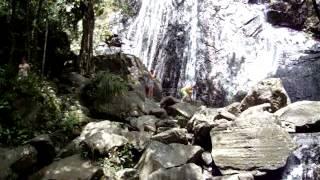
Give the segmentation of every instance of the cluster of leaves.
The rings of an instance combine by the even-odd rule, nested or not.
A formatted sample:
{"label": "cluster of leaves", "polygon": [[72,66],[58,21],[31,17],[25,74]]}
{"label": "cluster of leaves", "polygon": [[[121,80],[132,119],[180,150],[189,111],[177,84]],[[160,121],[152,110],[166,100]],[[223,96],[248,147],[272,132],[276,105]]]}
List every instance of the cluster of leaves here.
{"label": "cluster of leaves", "polygon": [[136,160],[134,153],[136,151],[132,144],[127,144],[125,145],[120,147],[116,147],[109,151],[108,156],[102,159],[100,159],[100,164],[103,169],[107,170],[112,173],[113,173],[125,168],[132,168],[134,167],[136,163],[135,158]]}
{"label": "cluster of leaves", "polygon": [[106,5],[114,11],[121,11],[123,15],[124,14],[128,16],[134,16],[134,12],[132,8],[127,2],[123,2],[118,0],[109,0]]}
{"label": "cluster of leaves", "polygon": [[59,130],[71,131],[78,121],[77,117],[73,115],[66,115],[61,108],[61,100],[56,95],[54,90],[49,83],[43,80],[35,74],[31,73],[26,77],[17,77],[8,66],[0,67],[0,139],[0,143],[9,144],[18,144],[40,134],[49,133]]}
{"label": "cluster of leaves", "polygon": [[105,99],[111,99],[114,97],[125,94],[128,90],[128,85],[127,81],[122,78],[121,76],[113,74],[109,72],[99,72],[93,82],[96,86],[97,93],[96,91],[97,98],[98,97]]}

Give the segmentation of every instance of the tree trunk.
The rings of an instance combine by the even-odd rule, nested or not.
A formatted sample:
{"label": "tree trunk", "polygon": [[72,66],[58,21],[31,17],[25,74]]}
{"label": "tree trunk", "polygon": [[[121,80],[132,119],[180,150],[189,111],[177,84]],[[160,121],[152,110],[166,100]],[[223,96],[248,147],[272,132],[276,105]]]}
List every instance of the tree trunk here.
{"label": "tree trunk", "polygon": [[83,75],[90,74],[92,69],[92,64],[91,60],[93,55],[93,41],[94,23],[95,19],[94,18],[94,8],[93,10],[94,4],[93,0],[85,0],[82,2],[84,6],[83,27],[83,33],[81,43],[81,48],[79,58],[79,69],[81,74]]}
{"label": "tree trunk", "polygon": [[41,72],[43,73],[41,74],[43,78],[44,75],[44,71],[46,56],[47,43],[48,35],[48,27],[49,29],[48,24],[48,19],[46,19],[46,26],[45,39],[43,52],[42,67]]}
{"label": "tree trunk", "polygon": [[9,64],[13,64],[14,55],[16,43],[15,35],[13,25],[14,27],[14,19],[16,15],[16,7],[17,5],[16,0],[11,0],[10,7],[11,5],[11,14],[7,16],[9,16],[8,20],[9,26],[9,37],[10,45],[9,60]]}
{"label": "tree trunk", "polygon": [[320,13],[316,0],[312,0],[313,6],[319,21],[320,21]]}

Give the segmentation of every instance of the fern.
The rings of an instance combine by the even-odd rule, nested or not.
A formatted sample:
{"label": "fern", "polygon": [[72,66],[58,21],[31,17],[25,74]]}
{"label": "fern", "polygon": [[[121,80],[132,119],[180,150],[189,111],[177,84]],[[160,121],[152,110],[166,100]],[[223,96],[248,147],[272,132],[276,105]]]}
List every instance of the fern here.
{"label": "fern", "polygon": [[111,99],[114,97],[119,96],[124,94],[128,91],[128,87],[127,83],[124,79],[117,75],[109,73],[110,72],[102,72],[98,74],[95,81],[97,84],[97,94],[99,98],[107,99]]}

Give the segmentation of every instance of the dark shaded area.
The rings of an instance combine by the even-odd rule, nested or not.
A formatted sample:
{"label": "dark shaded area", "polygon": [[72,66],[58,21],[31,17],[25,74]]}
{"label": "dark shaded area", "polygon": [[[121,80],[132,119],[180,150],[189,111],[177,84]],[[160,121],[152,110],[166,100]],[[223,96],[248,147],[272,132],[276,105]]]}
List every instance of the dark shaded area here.
{"label": "dark shaded area", "polygon": [[305,55],[299,58],[299,60],[290,62],[290,64],[286,65],[286,68],[279,68],[276,73],[276,77],[281,78],[284,86],[292,102],[303,100],[311,100],[316,101],[320,100],[320,80],[319,82],[320,76],[320,47],[316,45],[310,49],[304,51]]}

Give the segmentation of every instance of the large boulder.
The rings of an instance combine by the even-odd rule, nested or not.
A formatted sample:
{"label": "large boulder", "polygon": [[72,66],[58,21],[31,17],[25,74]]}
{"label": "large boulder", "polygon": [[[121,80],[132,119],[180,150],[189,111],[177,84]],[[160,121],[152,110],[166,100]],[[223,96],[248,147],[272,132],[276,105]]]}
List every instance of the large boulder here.
{"label": "large boulder", "polygon": [[71,143],[68,146],[63,152],[64,156],[72,154],[79,152],[80,148],[85,147],[91,153],[97,153],[102,155],[107,153],[111,148],[122,146],[129,143],[133,145],[137,149],[142,150],[147,144],[152,135],[143,131],[142,132],[136,131],[129,131],[127,125],[123,123],[105,120],[98,122],[92,122],[86,125],[83,130],[80,136]]}
{"label": "large boulder", "polygon": [[192,163],[188,164],[187,164],[180,167],[174,167],[169,169],[163,168],[159,169],[148,176],[147,180],[203,180],[204,178],[202,172],[202,168]]}
{"label": "large boulder", "polygon": [[301,102],[296,102],[289,105],[279,110],[274,114],[278,116],[278,117],[281,122],[282,126],[288,130],[290,132],[295,132],[296,130],[303,131],[318,131],[317,128],[319,128],[320,122],[320,102],[316,101],[299,101]]}
{"label": "large boulder", "polygon": [[186,118],[191,118],[194,114],[197,111],[198,107],[189,103],[185,103],[181,102],[183,103],[177,103],[168,107],[167,110],[169,115],[177,116],[178,115],[182,116]]}
{"label": "large boulder", "polygon": [[[96,66],[96,72],[108,72],[112,74],[120,76],[124,80],[126,81],[129,90],[125,93],[116,97],[108,99],[106,98],[104,99],[96,95],[95,95],[99,90],[97,84],[98,82],[93,81],[85,86],[82,91],[81,95],[83,103],[88,107],[90,111],[93,115],[101,117],[102,116],[110,118],[117,118],[124,119],[129,116],[138,116],[144,114],[149,110],[145,104],[145,86],[144,77],[150,75],[146,68],[139,59],[133,56],[119,53],[121,54],[115,54],[100,56],[95,57],[94,61]],[[157,80],[154,92],[154,98],[160,101],[161,97],[161,86]]]}
{"label": "large boulder", "polygon": [[150,139],[159,141],[166,144],[176,143],[187,144],[188,144],[187,131],[186,129],[176,128],[172,128],[172,129],[162,132],[151,137],[153,138]]}
{"label": "large boulder", "polygon": [[26,176],[27,172],[32,172],[32,169],[36,164],[38,160],[37,153],[36,149],[33,146],[29,145],[23,145],[25,146],[20,146],[13,149],[0,148],[0,179],[14,179],[18,177],[19,176]]}
{"label": "large boulder", "polygon": [[[222,172],[225,175],[236,172],[247,171],[253,171],[256,175],[260,175],[268,171],[276,170],[284,166],[288,157],[295,147],[295,145],[289,134],[278,125],[276,117],[272,114],[266,111],[263,111],[264,107],[252,107],[247,110],[238,118],[234,122],[227,130],[211,130],[212,154],[215,163]],[[260,105],[265,107],[267,105]]]}
{"label": "large boulder", "polygon": [[269,111],[274,112],[279,109],[286,106],[287,105],[291,103],[289,96],[288,96],[286,91],[283,86],[281,79],[277,78],[269,78],[271,79],[266,79],[261,81],[255,86],[254,86],[248,94],[242,101],[240,107],[241,111],[243,111],[249,108],[250,107],[265,103],[270,103],[271,107]]}
{"label": "large boulder", "polygon": [[42,169],[38,172],[33,175],[28,179],[32,180],[36,180],[43,179],[41,180],[51,179],[68,180],[75,179],[79,180],[98,179],[102,177],[103,173],[102,169],[98,167],[93,165],[92,161],[82,159],[80,155],[76,153],[76,155],[71,156],[64,159],[54,162],[48,166]]}
{"label": "large boulder", "polygon": [[132,118],[130,121],[130,125],[134,127],[135,128],[140,131],[155,132],[156,130],[156,123],[160,121],[161,120],[152,115],[144,115],[146,116],[141,116],[137,118]]}
{"label": "large boulder", "polygon": [[189,162],[196,162],[200,160],[202,151],[201,147],[197,146],[185,145],[173,143],[168,145],[162,143],[157,141],[152,141],[147,148],[141,158],[137,166],[139,172],[139,176],[140,180],[149,180],[149,175],[159,169],[164,168],[166,169],[184,165]]}

